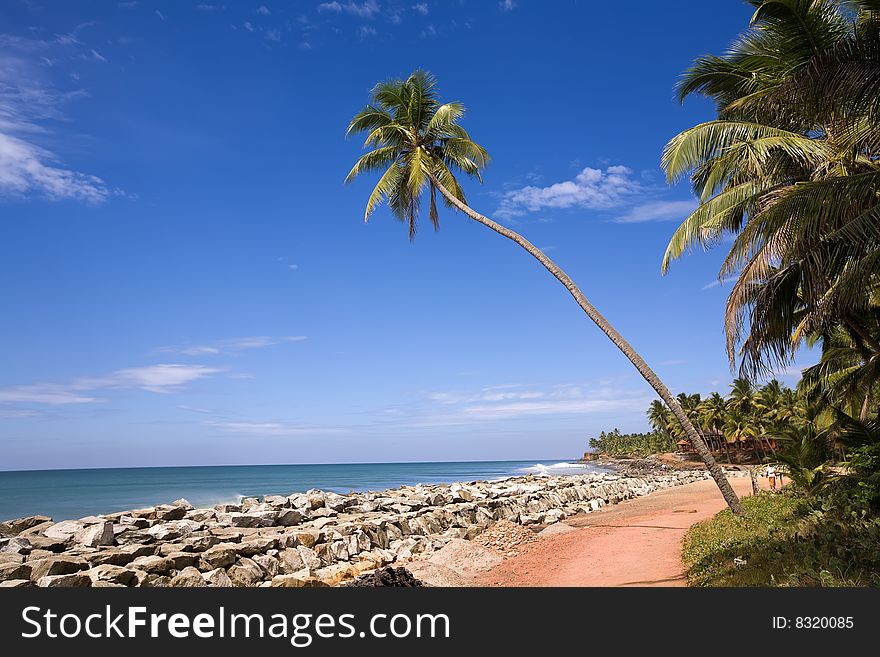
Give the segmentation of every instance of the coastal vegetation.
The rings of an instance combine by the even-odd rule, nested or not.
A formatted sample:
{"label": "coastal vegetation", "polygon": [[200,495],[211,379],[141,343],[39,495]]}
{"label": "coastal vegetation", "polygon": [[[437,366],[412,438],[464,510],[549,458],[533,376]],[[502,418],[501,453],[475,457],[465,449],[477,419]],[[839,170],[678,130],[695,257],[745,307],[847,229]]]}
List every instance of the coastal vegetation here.
{"label": "coastal vegetation", "polygon": [[880,517],[858,513],[843,514],[835,510],[832,500],[817,506],[796,495],[763,493],[742,499],[747,511],[743,518],[725,511],[691,528],[683,541],[682,558],[691,586],[880,586]]}
{"label": "coastal vegetation", "polygon": [[346,178],[347,183],[365,173],[379,173],[380,177],[368,199],[364,216],[366,220],[384,199],[395,217],[406,225],[411,241],[415,235],[423,197],[427,192],[429,205],[428,218],[436,231],[439,227],[437,193],[442,196],[445,204],[520,246],[532,256],[566,288],[584,312],[628,359],[668,407],[680,424],[694,450],[702,459],[731,510],[738,514],[743,513],[743,507],[702,437],[670,391],[638,353],[589,301],[570,277],[544,253],[521,235],[477,212],[468,205],[456,173],[481,181],[481,171],[488,164],[489,156],[458,123],[465,113],[465,106],[458,102],[440,103],[435,77],[418,69],[404,80],[388,80],[377,84],[372,90],[370,103],[354,116],[348,127],[347,134],[367,134],[364,145],[369,151],[358,159]]}
{"label": "coastal vegetation", "polygon": [[[700,204],[672,235],[661,265],[664,273],[675,259],[694,249],[729,244],[718,278],[733,281],[724,314],[728,358],[741,377],[723,406],[731,415],[703,423],[702,430],[720,431],[725,443],[746,437],[765,448],[773,438],[778,446],[763,458],[780,464],[792,481],[783,495],[761,494],[746,501],[746,519],[725,513],[692,529],[685,540],[684,557],[692,583],[707,585],[877,585],[880,566],[876,551],[880,532],[880,223],[880,3],[875,0],[770,0],[751,2],[757,8],[748,27],[722,56],[701,56],[683,76],[677,89],[682,100],[695,93],[715,101],[718,117],[674,136],[663,153],[662,164],[671,182],[687,177]],[[770,392],[777,403],[766,405],[765,388],[748,395],[749,381],[790,366],[806,345],[820,351],[819,363],[804,370],[796,395],[781,389]],[[656,427],[675,433],[665,425],[659,412]]]}

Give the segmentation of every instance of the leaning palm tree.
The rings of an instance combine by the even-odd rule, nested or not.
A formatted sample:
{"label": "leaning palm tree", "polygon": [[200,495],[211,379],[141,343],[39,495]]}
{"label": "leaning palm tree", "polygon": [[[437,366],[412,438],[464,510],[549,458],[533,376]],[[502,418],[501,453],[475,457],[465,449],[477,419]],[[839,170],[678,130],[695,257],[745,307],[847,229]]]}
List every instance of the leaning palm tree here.
{"label": "leaning palm tree", "polygon": [[384,199],[395,216],[407,225],[410,238],[414,237],[423,195],[426,190],[429,196],[429,218],[436,231],[439,224],[436,199],[438,191],[447,205],[460,211],[470,218],[518,244],[541,263],[570,293],[581,308],[626,356],[672,411],[687,433],[689,439],[714,479],[729,507],[736,515],[745,513],[741,503],[702,439],[673,395],[641,357],[596,309],[587,299],[568,275],[524,237],[475,211],[467,205],[464,192],[455,175],[461,173],[480,180],[480,171],[488,164],[489,156],[458,123],[466,110],[459,102],[440,103],[435,78],[425,71],[416,71],[406,79],[381,82],[372,89],[372,101],[351,120],[346,134],[367,133],[365,147],[372,149],[356,162],[345,180],[350,181],[363,173],[382,172],[379,180],[369,197],[365,213],[365,221]]}

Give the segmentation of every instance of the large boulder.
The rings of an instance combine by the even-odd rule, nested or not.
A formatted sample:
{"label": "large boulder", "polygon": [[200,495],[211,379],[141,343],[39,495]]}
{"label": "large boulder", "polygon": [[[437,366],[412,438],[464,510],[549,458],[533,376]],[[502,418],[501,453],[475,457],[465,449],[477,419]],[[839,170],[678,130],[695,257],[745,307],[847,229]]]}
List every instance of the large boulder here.
{"label": "large boulder", "polygon": [[89,547],[110,546],[114,544],[115,540],[113,523],[109,521],[104,521],[87,527],[76,535],[77,542],[84,546]]}
{"label": "large boulder", "polygon": [[68,574],[49,575],[41,577],[36,582],[38,587],[75,587],[79,588],[90,587],[92,582],[89,576],[83,573],[72,573]]}
{"label": "large boulder", "polygon": [[89,565],[86,560],[78,556],[60,555],[54,555],[41,559],[28,562],[31,567],[31,580],[36,581],[47,576],[63,575],[75,573],[88,569]]}
{"label": "large boulder", "polygon": [[72,520],[66,520],[53,525],[44,530],[43,535],[48,538],[59,539],[65,541],[72,540],[74,536],[81,532],[85,529],[85,525],[81,522]]}
{"label": "large boulder", "polygon": [[286,527],[298,525],[302,522],[303,516],[301,512],[295,509],[284,509],[278,512],[277,519],[276,521],[279,526]]}
{"label": "large boulder", "polygon": [[28,538],[16,536],[6,540],[6,541],[0,548],[0,554],[8,554],[25,555],[31,552],[34,547]]}
{"label": "large boulder", "polygon": [[207,571],[214,570],[218,568],[224,568],[233,564],[237,557],[236,550],[232,547],[220,544],[201,553],[200,565],[199,566],[202,571]]}
{"label": "large boulder", "polygon": [[36,526],[51,523],[52,519],[50,517],[38,515],[8,520],[0,523],[0,537],[7,537],[16,536],[22,532]]}
{"label": "large boulder", "polygon": [[136,558],[131,562],[130,567],[136,569],[141,570],[149,574],[164,575],[174,568],[174,563],[170,558],[152,555],[154,556],[144,556]]}
{"label": "large boulder", "polygon": [[313,570],[321,567],[322,563],[315,550],[306,547],[302,545],[296,547],[298,551],[305,568],[311,569]]}
{"label": "large boulder", "polygon": [[88,570],[85,574],[91,578],[93,586],[99,582],[107,582],[127,586],[133,585],[136,580],[136,571],[119,566],[108,564],[104,564]]}
{"label": "large boulder", "polygon": [[160,505],[155,508],[155,517],[157,521],[164,522],[184,519],[188,510],[192,510],[192,506],[187,504],[186,506],[172,505]]}
{"label": "large boulder", "polygon": [[219,587],[232,587],[233,583],[224,569],[219,568],[203,574],[204,579],[212,586]]}
{"label": "large boulder", "polygon": [[236,561],[236,563],[227,569],[227,573],[234,586],[239,587],[252,587],[256,585],[263,579],[264,575],[262,568],[250,558],[242,557]]}
{"label": "large boulder", "polygon": [[217,522],[222,526],[227,526],[243,528],[255,528],[261,526],[261,518],[257,516],[248,513],[234,512],[228,513],[218,513],[217,518]]}
{"label": "large boulder", "polygon": [[174,570],[181,570],[188,567],[195,567],[199,561],[199,555],[196,553],[178,551],[168,554],[166,557],[172,562]]}
{"label": "large boulder", "polygon": [[4,563],[0,565],[0,582],[12,580],[25,579],[30,579],[32,565],[28,563]]}
{"label": "large boulder", "polygon": [[235,547],[236,551],[239,555],[249,557],[258,554],[262,554],[269,550],[277,547],[277,539],[273,537],[256,537],[240,543]]}
{"label": "large boulder", "polygon": [[278,559],[267,554],[257,554],[252,557],[253,561],[258,564],[263,571],[264,579],[270,579],[276,575],[281,574],[282,568],[281,564]]}
{"label": "large boulder", "polygon": [[186,567],[180,571],[177,575],[172,578],[170,584],[171,587],[207,587],[208,583],[200,571],[193,567]]}
{"label": "large boulder", "polygon": [[291,574],[301,570],[306,567],[299,550],[296,548],[287,548],[280,551],[278,557],[283,572],[287,574]]}

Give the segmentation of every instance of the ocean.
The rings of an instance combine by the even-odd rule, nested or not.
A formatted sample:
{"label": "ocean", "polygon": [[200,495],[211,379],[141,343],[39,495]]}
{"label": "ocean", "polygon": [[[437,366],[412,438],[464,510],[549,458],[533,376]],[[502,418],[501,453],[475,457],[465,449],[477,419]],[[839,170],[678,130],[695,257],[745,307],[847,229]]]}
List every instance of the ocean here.
{"label": "ocean", "polygon": [[132,468],[26,471],[0,471],[0,520],[36,515],[47,515],[57,521],[150,506],[184,498],[198,508],[223,503],[236,503],[243,497],[276,494],[285,495],[314,488],[341,493],[381,490],[407,485],[498,479],[526,474],[561,475],[603,471],[598,466],[549,459],[542,462],[516,461],[271,465]]}

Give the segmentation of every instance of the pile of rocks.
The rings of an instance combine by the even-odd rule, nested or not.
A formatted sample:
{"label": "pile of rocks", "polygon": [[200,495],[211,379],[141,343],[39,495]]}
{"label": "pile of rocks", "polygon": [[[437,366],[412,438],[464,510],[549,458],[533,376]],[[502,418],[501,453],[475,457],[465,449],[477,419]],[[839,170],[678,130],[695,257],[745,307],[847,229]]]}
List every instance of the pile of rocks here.
{"label": "pile of rocks", "polygon": [[37,516],[0,523],[0,586],[243,586],[301,587],[334,585],[395,562],[438,551],[455,539],[474,539],[499,520],[526,525],[554,523],[574,514],[593,511],[604,505],[705,478],[706,471],[685,471],[629,477],[608,473],[555,477],[524,476],[500,481],[445,485],[422,485],[391,490],[343,495],[315,490],[298,494],[245,499],[239,504],[225,504],[198,510],[184,500],[142,509],[53,523],[49,517]]}
{"label": "pile of rocks", "polygon": [[503,519],[498,521],[474,539],[474,543],[488,548],[506,557],[511,557],[518,554],[521,547],[538,540],[538,535],[533,531],[515,523]]}

